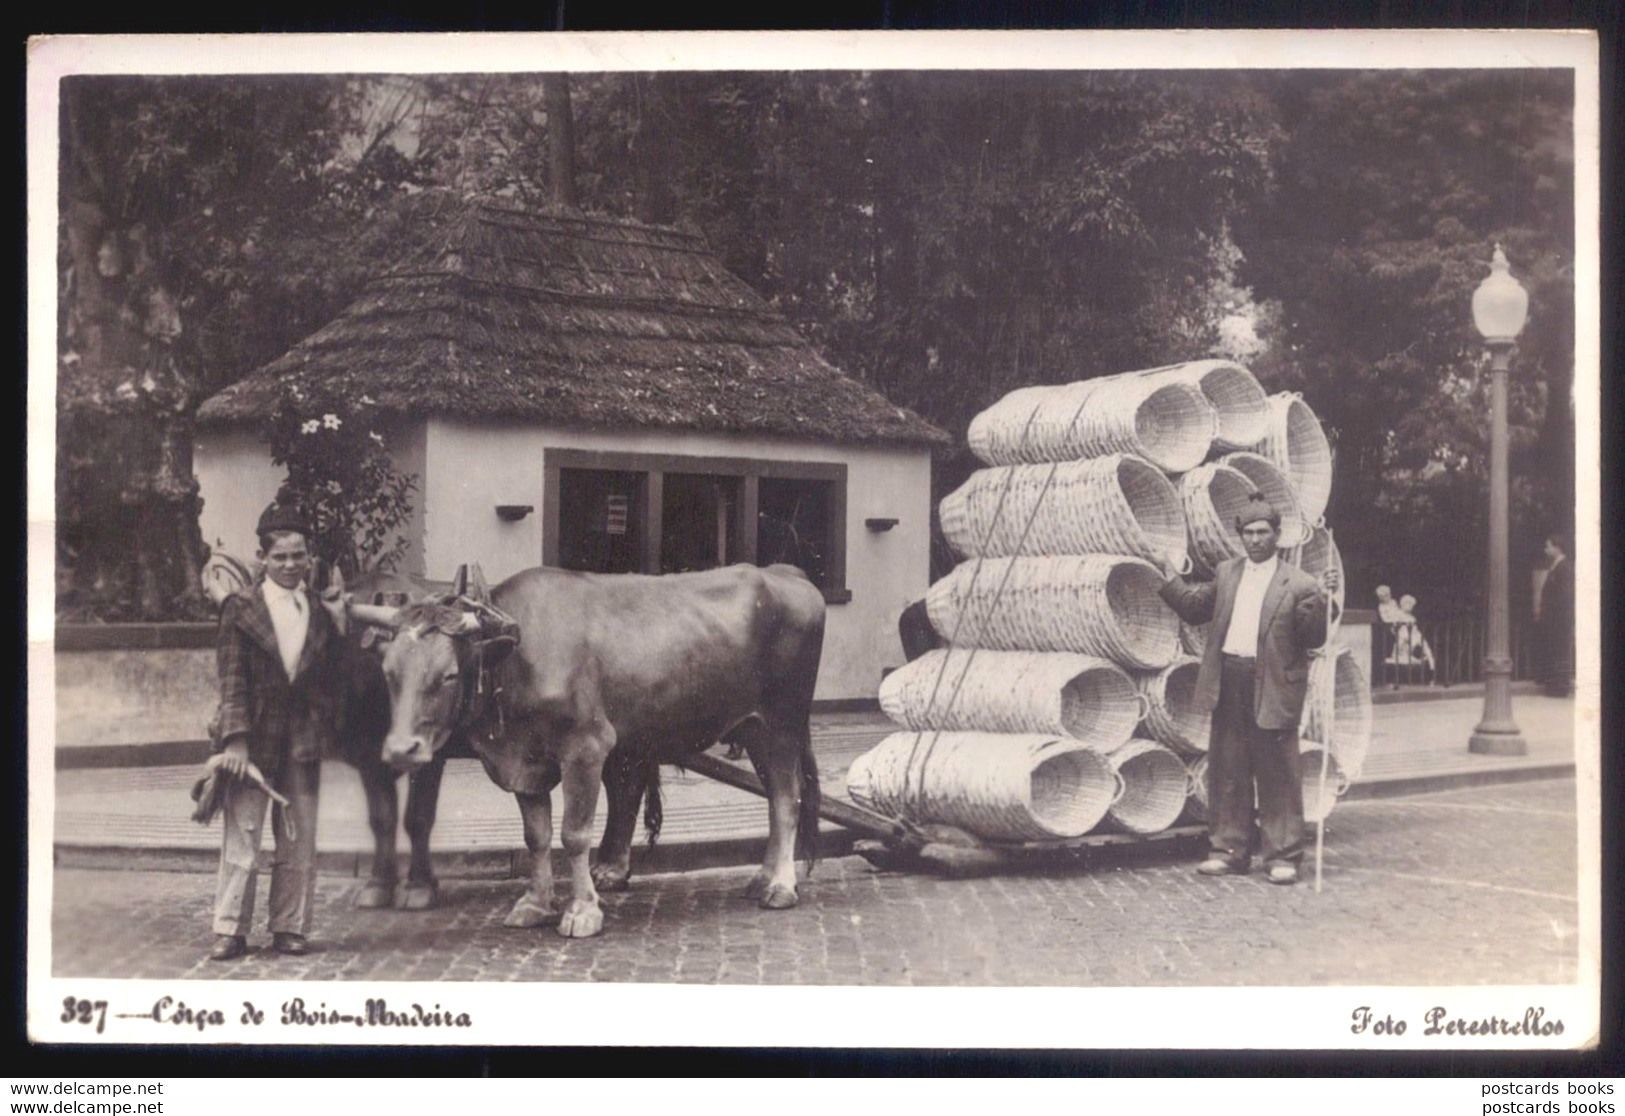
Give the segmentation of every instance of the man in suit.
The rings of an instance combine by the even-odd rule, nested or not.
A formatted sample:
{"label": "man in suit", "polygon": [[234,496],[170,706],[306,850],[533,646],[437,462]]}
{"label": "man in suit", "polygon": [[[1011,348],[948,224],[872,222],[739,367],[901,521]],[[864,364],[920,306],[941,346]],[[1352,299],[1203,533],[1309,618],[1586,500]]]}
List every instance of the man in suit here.
{"label": "man in suit", "polygon": [[1575,577],[1570,552],[1572,548],[1567,535],[1553,532],[1545,538],[1545,552],[1549,565],[1536,605],[1536,629],[1541,681],[1545,693],[1551,696],[1567,696],[1572,693],[1574,674]]}
{"label": "man in suit", "polygon": [[1307,651],[1323,644],[1327,636],[1327,599],[1321,590],[1335,591],[1339,578],[1334,568],[1319,581],[1278,557],[1280,514],[1256,492],[1235,521],[1246,555],[1219,564],[1212,582],[1188,582],[1168,562],[1161,596],[1188,624],[1212,623],[1197,679],[1196,708],[1213,716],[1208,757],[1210,855],[1197,869],[1203,875],[1245,874],[1253,848],[1255,782],[1260,849],[1270,883],[1296,883],[1304,830],[1298,730],[1307,688]]}
{"label": "man in suit", "polygon": [[213,742],[226,778],[221,861],[213,913],[215,940],[209,959],[223,962],[244,955],[255,901],[256,862],[268,797],[247,775],[251,762],[290,803],[271,812],[275,846],[269,902],[269,923],[275,951],[295,955],[307,953],[315,886],[315,843],[320,762],[334,742],[338,701],[336,660],[342,626],[342,604],[324,603],[306,585],[313,562],[308,548],[309,528],[293,508],[273,503],[257,523],[265,579],[230,596],[223,605],[216,648],[221,694],[218,731]]}

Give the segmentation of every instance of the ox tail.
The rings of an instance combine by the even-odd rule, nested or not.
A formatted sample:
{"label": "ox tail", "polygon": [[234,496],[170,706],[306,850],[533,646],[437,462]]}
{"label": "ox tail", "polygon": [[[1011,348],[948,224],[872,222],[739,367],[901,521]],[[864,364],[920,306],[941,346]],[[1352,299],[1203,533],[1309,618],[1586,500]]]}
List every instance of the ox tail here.
{"label": "ox tail", "polygon": [[801,734],[800,799],[794,856],[806,862],[809,876],[818,861],[821,788],[815,755],[811,743],[810,731],[803,727]]}
{"label": "ox tail", "polygon": [[660,765],[650,760],[645,766],[646,770],[643,798],[643,819],[648,847],[654,848],[663,824],[663,800],[661,790]]}

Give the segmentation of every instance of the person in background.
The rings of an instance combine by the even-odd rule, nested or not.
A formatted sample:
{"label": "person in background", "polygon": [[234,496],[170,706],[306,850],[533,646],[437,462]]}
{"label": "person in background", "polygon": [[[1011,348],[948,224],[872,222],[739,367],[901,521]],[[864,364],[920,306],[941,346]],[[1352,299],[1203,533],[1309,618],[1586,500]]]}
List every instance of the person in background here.
{"label": "person in background", "polygon": [[1407,594],[1400,598],[1397,627],[1399,647],[1397,653],[1398,660],[1406,665],[1419,664],[1425,666],[1428,681],[1437,681],[1437,671],[1432,651],[1421,631],[1415,613],[1417,601],[1413,595]]}
{"label": "person in background", "polygon": [[1393,664],[1397,662],[1397,650],[1399,643],[1399,621],[1400,608],[1393,598],[1391,588],[1386,585],[1378,585],[1375,591],[1379,621],[1382,625],[1382,658],[1386,663]]}
{"label": "person in background", "polygon": [[1191,582],[1180,576],[1171,560],[1165,562],[1161,596],[1187,624],[1212,622],[1197,680],[1194,708],[1213,715],[1208,764],[1210,854],[1196,870],[1210,876],[1247,873],[1254,844],[1255,811],[1268,882],[1285,885],[1296,883],[1303,850],[1304,816],[1297,732],[1307,691],[1308,651],[1326,643],[1329,592],[1336,592],[1340,579],[1335,568],[1326,570],[1319,582],[1277,555],[1281,516],[1260,494],[1254,492],[1235,521],[1246,554],[1220,564],[1211,582]]}
{"label": "person in background", "polygon": [[1574,677],[1574,606],[1575,584],[1570,539],[1563,533],[1552,533],[1546,537],[1544,546],[1549,565],[1536,605],[1536,630],[1540,680],[1544,692],[1550,696],[1567,696],[1572,693]]}
{"label": "person in background", "polygon": [[320,601],[307,584],[312,565],[307,524],[292,508],[274,502],[262,515],[257,525],[264,580],[229,596],[223,606],[216,648],[221,694],[215,750],[221,754],[220,769],[228,777],[223,806],[222,852],[213,911],[214,942],[209,959],[223,962],[246,954],[257,880],[256,863],[268,795],[248,776],[251,763],[290,804],[271,813],[275,845],[269,900],[269,926],[275,951],[298,956],[307,953],[314,901],[319,762],[335,742],[338,701],[336,660],[343,628],[343,600]]}

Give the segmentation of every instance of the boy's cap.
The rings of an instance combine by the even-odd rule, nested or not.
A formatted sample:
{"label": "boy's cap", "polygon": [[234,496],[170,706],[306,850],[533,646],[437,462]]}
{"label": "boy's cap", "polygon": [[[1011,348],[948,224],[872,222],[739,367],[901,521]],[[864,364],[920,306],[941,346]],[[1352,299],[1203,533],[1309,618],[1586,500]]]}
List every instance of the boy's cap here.
{"label": "boy's cap", "polygon": [[273,531],[290,531],[299,533],[308,539],[310,535],[309,524],[294,506],[273,502],[264,511],[259,520],[256,533],[261,536]]}

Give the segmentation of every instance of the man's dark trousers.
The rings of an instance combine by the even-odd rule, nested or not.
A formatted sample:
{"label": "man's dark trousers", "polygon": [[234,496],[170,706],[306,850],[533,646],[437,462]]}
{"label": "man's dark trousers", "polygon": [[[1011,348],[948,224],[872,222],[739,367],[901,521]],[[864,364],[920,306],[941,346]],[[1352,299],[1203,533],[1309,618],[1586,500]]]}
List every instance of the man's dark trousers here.
{"label": "man's dark trousers", "polygon": [[1251,852],[1255,778],[1262,838],[1260,850],[1265,864],[1296,862],[1302,857],[1304,829],[1300,757],[1296,729],[1266,730],[1259,728],[1254,717],[1255,659],[1223,655],[1218,704],[1213,714],[1207,769],[1211,849],[1236,865],[1246,865]]}

